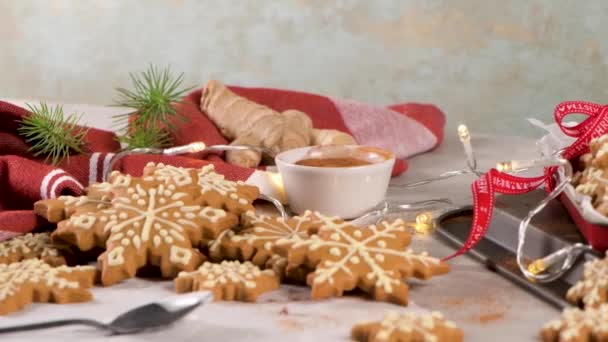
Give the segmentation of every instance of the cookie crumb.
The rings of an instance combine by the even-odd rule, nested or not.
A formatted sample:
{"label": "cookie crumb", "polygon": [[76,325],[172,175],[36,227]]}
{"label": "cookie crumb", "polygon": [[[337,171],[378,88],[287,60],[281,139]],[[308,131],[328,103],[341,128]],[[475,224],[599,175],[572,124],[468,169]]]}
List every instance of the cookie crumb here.
{"label": "cookie crumb", "polygon": [[482,324],[486,324],[491,323],[495,321],[503,319],[505,317],[505,313],[503,312],[496,312],[498,313],[493,313],[485,314],[477,316],[477,320]]}
{"label": "cookie crumb", "polygon": [[304,329],[304,328],[301,323],[295,320],[291,319],[282,319],[278,321],[279,325],[285,330],[292,331],[299,331]]}

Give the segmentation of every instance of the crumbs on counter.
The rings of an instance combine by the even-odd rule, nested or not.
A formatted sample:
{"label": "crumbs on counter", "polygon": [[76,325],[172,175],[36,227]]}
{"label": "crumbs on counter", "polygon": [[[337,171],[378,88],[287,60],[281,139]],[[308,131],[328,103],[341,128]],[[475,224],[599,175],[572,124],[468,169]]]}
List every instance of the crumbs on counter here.
{"label": "crumbs on counter", "polygon": [[480,315],[476,316],[477,321],[482,324],[487,324],[495,321],[503,319],[505,316],[505,312],[496,312],[498,313],[493,313]]}
{"label": "crumbs on counter", "polygon": [[293,319],[279,319],[278,321],[279,327],[280,325],[282,329],[289,331],[303,330],[304,326],[299,322]]}
{"label": "crumbs on counter", "polygon": [[510,306],[500,301],[493,295],[483,295],[475,298],[449,297],[441,301],[441,306],[448,308],[459,308],[458,312],[463,312],[466,316],[462,318],[473,322],[484,325],[493,323],[504,319]]}

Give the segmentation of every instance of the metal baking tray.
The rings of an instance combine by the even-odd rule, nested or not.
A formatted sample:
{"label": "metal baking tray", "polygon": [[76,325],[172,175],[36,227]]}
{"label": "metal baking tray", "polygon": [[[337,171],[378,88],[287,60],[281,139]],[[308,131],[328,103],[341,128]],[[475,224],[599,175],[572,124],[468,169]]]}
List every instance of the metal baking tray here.
{"label": "metal baking tray", "polygon": [[[584,262],[602,256],[597,252],[589,252],[580,257],[572,269],[559,279],[549,283],[532,283],[521,273],[516,263],[517,233],[520,221],[526,216],[530,209],[536,206],[546,195],[545,191],[537,190],[525,195],[511,196],[497,196],[495,208],[490,226],[484,239],[473,249],[467,254],[483,264],[488,268],[520,286],[525,290],[544,300],[557,308],[564,308],[571,305],[565,300],[565,295],[568,289],[582,277]],[[527,240],[524,249],[525,257],[531,260],[544,256],[562,247],[579,242],[585,241],[559,201],[552,201],[545,209],[534,218],[529,227]],[[438,218],[437,232],[440,238],[456,247],[461,246],[467,238],[471,226],[473,215],[472,207],[468,206],[448,212]]]}

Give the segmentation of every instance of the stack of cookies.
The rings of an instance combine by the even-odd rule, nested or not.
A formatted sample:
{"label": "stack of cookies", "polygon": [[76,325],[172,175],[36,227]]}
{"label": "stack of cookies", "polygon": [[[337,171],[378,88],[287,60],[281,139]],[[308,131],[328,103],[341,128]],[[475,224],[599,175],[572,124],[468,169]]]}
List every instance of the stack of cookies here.
{"label": "stack of cookies", "polygon": [[583,278],[567,291],[566,297],[569,302],[576,306],[564,310],[561,317],[546,324],[541,331],[543,341],[551,342],[564,341],[605,341],[608,337],[608,253],[605,258],[587,262],[584,267]]}
{"label": "stack of cookies", "polygon": [[[378,300],[404,305],[408,304],[408,287],[403,280],[409,277],[424,279],[450,271],[447,264],[424,253],[415,253],[408,248],[411,236],[405,222],[399,219],[365,227],[355,226],[344,220],[310,211],[287,219],[257,213],[253,204],[260,194],[257,187],[227,180],[210,165],[196,169],[149,163],[144,169],[141,178],[113,171],[107,182],[90,185],[85,196],[64,196],[35,203],[35,212],[57,226],[53,233],[31,234],[0,243],[0,314],[18,310],[34,299],[38,301],[69,302],[89,300],[92,294],[87,290],[96,281],[109,286],[137,276],[142,269],[154,267],[164,279],[173,279],[175,292],[212,291],[216,300],[256,301],[260,294],[278,288],[280,283],[305,284],[312,288],[311,297],[317,299],[340,296],[345,292],[358,289]],[[96,266],[66,266],[57,246],[64,246],[78,252],[98,252]],[[399,325],[408,320],[392,319]],[[440,331],[451,331],[452,327],[448,325]]]}
{"label": "stack of cookies", "polygon": [[591,197],[593,206],[598,212],[607,217],[608,215],[608,136],[607,134],[592,140],[589,145],[590,149],[589,153],[582,155],[580,159],[580,168],[583,171],[578,171],[573,178],[573,184],[577,192]]}
{"label": "stack of cookies", "polygon": [[97,272],[94,266],[80,266],[70,267],[65,265],[65,261],[59,249],[51,243],[50,233],[29,234],[15,237],[10,240],[0,243],[0,315],[7,314],[21,309],[35,300],[41,302],[69,303],[87,301],[92,299],[92,295],[88,288],[92,287],[96,278]]}

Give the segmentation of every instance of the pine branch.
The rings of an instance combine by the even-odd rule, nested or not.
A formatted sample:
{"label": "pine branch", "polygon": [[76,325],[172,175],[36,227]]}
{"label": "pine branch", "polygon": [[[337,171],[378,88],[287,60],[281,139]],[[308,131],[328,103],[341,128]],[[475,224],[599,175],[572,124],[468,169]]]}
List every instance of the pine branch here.
{"label": "pine branch", "polygon": [[169,132],[161,128],[151,127],[146,128],[140,127],[132,127],[131,131],[118,137],[118,141],[122,144],[126,145],[125,149],[146,148],[163,148],[171,146],[171,140]]}
{"label": "pine branch", "polygon": [[[173,130],[172,118],[185,119],[176,112],[172,104],[180,102],[185,93],[194,87],[180,89],[183,79],[183,73],[177,77],[173,76],[168,68],[160,70],[151,65],[147,70],[138,75],[130,74],[133,89],[117,88],[119,98],[115,105],[133,108],[134,112],[115,116],[115,120],[127,127],[124,131],[129,133],[120,138],[125,143],[148,142],[156,146],[164,144],[163,139],[168,138],[168,133],[159,134],[164,129]],[[132,127],[139,131],[133,132]],[[128,122],[132,116],[134,120]]]}
{"label": "pine branch", "polygon": [[74,152],[81,153],[84,145],[84,138],[89,129],[86,129],[77,127],[82,115],[78,115],[74,113],[65,118],[62,106],[50,107],[45,103],[41,103],[39,107],[27,105],[31,112],[31,115],[24,118],[20,121],[19,134],[23,136],[27,143],[31,145],[27,150],[35,156],[42,155],[46,155],[46,162],[50,159],[52,164],[56,165],[65,158],[69,158],[70,152]]}

